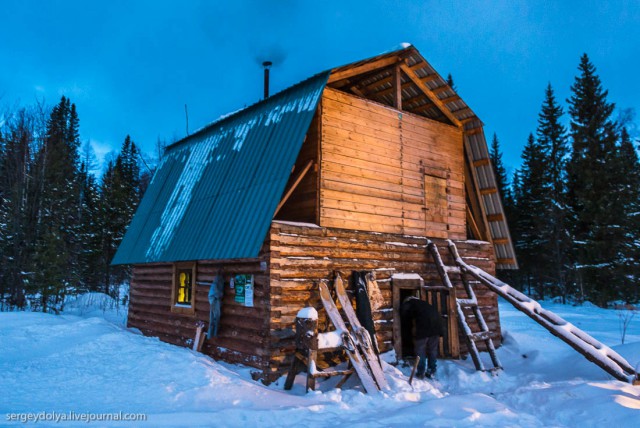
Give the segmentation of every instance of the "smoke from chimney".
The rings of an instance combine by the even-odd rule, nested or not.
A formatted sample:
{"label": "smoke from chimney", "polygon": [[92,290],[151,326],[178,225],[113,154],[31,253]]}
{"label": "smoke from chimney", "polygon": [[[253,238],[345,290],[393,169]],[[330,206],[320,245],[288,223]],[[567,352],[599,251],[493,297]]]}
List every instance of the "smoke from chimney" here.
{"label": "smoke from chimney", "polygon": [[265,61],[261,64],[264,68],[264,99],[267,99],[269,96],[269,88],[270,70],[271,65],[272,67],[272,62],[270,61]]}

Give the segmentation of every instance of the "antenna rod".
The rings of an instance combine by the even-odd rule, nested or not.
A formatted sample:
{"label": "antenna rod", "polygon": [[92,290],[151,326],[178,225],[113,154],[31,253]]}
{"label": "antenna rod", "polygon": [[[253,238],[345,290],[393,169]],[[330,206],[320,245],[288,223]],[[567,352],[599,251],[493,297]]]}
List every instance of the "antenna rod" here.
{"label": "antenna rod", "polygon": [[188,113],[187,104],[185,104],[185,108],[186,126],[186,133],[187,137],[189,135],[188,120]]}

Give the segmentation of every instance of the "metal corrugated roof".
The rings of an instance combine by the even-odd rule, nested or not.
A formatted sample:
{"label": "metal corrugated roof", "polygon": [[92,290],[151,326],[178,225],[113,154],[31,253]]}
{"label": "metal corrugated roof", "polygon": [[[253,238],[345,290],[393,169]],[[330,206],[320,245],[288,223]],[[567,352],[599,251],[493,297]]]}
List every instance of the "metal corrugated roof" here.
{"label": "metal corrugated roof", "polygon": [[253,258],[257,257],[307,132],[330,72],[324,72],[203,129],[168,148],[113,259],[112,264],[126,264],[211,259]]}

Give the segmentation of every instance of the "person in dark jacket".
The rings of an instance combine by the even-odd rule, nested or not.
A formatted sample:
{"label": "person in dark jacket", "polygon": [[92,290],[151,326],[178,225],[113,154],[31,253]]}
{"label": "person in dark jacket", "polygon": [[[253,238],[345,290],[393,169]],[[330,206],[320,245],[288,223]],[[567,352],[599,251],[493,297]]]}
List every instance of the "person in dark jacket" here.
{"label": "person in dark jacket", "polygon": [[439,338],[444,335],[444,324],[441,317],[436,308],[425,301],[412,296],[405,299],[401,306],[401,317],[405,320],[410,321],[409,325],[415,322],[415,334],[414,343],[416,354],[420,359],[418,364],[416,376],[420,379],[424,378],[426,368],[426,375],[429,379],[435,374],[437,367],[437,361]]}

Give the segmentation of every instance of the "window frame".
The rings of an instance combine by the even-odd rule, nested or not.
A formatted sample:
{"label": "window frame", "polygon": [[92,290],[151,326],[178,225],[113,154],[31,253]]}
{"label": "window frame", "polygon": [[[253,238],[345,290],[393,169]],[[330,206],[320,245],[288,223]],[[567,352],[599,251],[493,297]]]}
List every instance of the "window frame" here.
{"label": "window frame", "polygon": [[[174,313],[186,315],[195,315],[196,293],[196,262],[181,262],[173,264],[172,286],[171,297],[171,312]],[[186,270],[191,270],[191,302],[188,306],[184,303],[178,303],[178,296],[177,294],[179,286],[179,273]]]}

